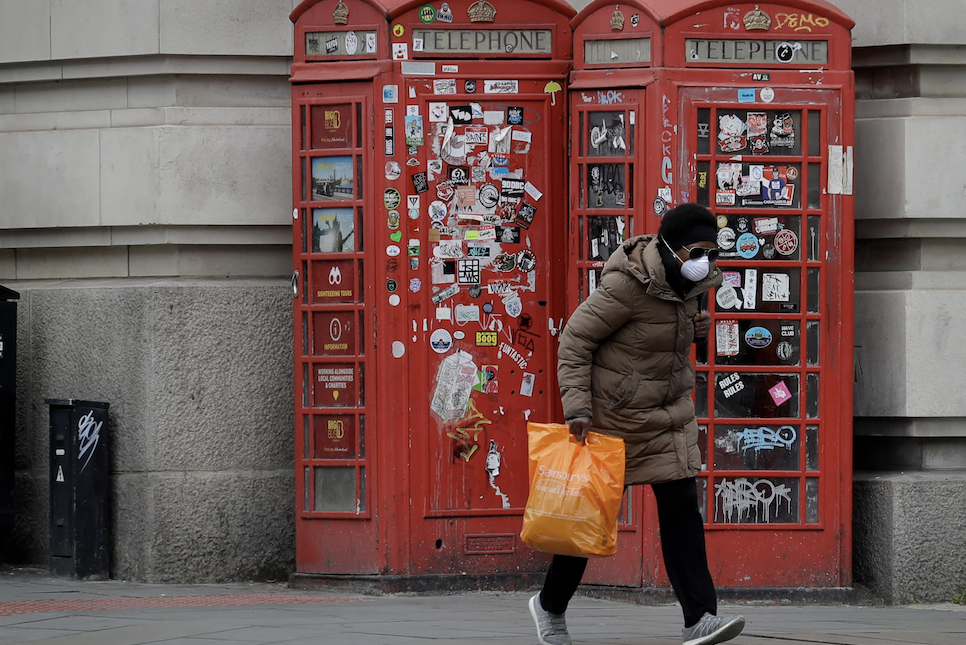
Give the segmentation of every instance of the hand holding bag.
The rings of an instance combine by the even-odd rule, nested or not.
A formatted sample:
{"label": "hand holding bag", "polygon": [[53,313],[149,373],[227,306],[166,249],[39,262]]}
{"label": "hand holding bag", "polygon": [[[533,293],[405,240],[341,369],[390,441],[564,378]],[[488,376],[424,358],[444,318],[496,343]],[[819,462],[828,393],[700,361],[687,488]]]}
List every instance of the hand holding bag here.
{"label": "hand holding bag", "polygon": [[577,556],[608,556],[616,553],[617,523],[624,485],[625,449],[623,440],[591,432],[583,445],[572,437],[567,425],[528,423],[530,492],[524,515],[521,539],[532,548],[555,554]]}

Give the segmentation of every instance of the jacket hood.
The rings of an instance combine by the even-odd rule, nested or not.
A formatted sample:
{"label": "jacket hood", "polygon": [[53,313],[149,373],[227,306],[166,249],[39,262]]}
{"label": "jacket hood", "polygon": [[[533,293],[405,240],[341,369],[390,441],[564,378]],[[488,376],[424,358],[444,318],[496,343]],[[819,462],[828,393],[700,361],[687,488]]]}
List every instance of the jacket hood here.
{"label": "jacket hood", "polygon": [[[602,276],[612,271],[618,271],[633,276],[646,285],[648,294],[667,300],[682,300],[668,283],[665,269],[658,247],[659,241],[657,235],[641,235],[627,240],[614,252],[606,263],[602,272]],[[722,275],[715,262],[707,277],[694,284],[686,295],[685,300],[694,298],[722,284]]]}

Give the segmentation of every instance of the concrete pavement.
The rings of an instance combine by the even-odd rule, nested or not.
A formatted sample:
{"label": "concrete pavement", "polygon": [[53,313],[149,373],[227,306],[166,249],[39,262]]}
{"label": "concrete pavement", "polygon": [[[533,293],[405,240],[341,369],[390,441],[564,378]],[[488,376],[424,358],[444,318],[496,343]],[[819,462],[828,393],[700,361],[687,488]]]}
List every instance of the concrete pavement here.
{"label": "concrete pavement", "polygon": [[[58,645],[137,645],[155,643],[186,645],[226,645],[230,644],[421,645],[465,644],[530,645],[538,643],[526,605],[528,593],[480,592],[440,596],[370,596],[334,591],[295,591],[282,584],[152,585],[119,581],[81,582],[50,578],[43,570],[0,569],[0,645],[23,643]],[[966,645],[966,607],[952,604],[887,607],[859,606],[798,606],[730,603],[722,605],[718,613],[742,613],[748,622],[744,633],[733,641],[736,645],[821,644],[852,645],[894,645],[907,642],[928,645]],[[643,606],[577,596],[567,613],[574,644],[627,645],[681,645],[681,615],[677,605]]]}

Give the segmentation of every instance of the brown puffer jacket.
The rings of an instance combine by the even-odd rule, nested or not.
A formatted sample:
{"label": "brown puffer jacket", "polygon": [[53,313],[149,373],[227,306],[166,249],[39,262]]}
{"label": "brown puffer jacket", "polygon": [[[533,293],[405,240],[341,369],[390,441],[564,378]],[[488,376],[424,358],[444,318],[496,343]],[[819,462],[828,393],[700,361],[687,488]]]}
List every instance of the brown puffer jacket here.
{"label": "brown puffer jacket", "polygon": [[691,396],[694,385],[694,371],[689,354],[694,335],[692,318],[698,311],[697,297],[722,283],[721,273],[714,264],[707,278],[695,284],[683,301],[668,283],[655,236],[640,236],[626,241],[605,264],[597,289],[573,312],[560,337],[557,370],[565,418],[592,417],[594,431],[623,438],[626,446],[625,484],[658,483],[696,476],[701,466],[697,442],[698,428]]}

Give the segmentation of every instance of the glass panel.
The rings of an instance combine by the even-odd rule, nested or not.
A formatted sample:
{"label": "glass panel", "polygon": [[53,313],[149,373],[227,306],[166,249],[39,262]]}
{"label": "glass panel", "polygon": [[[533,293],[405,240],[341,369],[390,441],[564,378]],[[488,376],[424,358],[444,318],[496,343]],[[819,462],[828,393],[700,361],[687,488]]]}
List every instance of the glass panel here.
{"label": "glass panel", "polygon": [[359,392],[358,407],[365,407],[365,363],[359,363]]}
{"label": "glass panel", "polygon": [[578,302],[583,302],[586,298],[585,275],[586,271],[582,269],[578,269]]}
{"label": "glass panel", "polygon": [[698,425],[699,431],[697,443],[701,457],[701,471],[707,471],[708,457],[707,458],[708,446],[708,427],[705,425]]}
{"label": "glass panel", "polygon": [[310,452],[310,426],[309,415],[303,415],[303,433],[304,445],[303,458],[308,460]]}
{"label": "glass panel", "polygon": [[341,415],[337,416],[315,416],[313,420],[314,448],[313,456],[317,459],[349,459],[354,458],[356,453],[355,442],[355,417],[351,415]]}
{"label": "glass panel", "polygon": [[355,220],[353,208],[313,208],[313,253],[343,253],[355,251]]}
{"label": "glass panel", "polygon": [[588,209],[607,208],[625,208],[625,164],[590,164],[588,168],[587,178],[588,188]]}
{"label": "glass panel", "polygon": [[301,125],[300,146],[301,151],[306,149],[307,133],[307,127],[308,123],[306,117],[306,106],[302,105],[300,108],[300,121]]}
{"label": "glass panel", "polygon": [[310,388],[309,367],[307,363],[303,363],[302,393],[302,407],[309,407],[310,403],[309,402],[310,398],[309,393]]}
{"label": "glass panel", "polygon": [[801,296],[800,268],[750,268],[738,266],[719,266],[723,276],[724,283],[715,290],[715,310],[720,313],[728,312],[795,313],[800,312]]}
{"label": "glass panel", "polygon": [[697,154],[710,154],[710,109],[706,108],[698,108],[697,127]]}
{"label": "glass panel", "polygon": [[765,320],[715,320],[715,333],[716,365],[771,365],[794,366],[800,364],[800,352],[801,338],[799,321]]}
{"label": "glass panel", "polygon": [[628,164],[626,172],[627,184],[625,194],[626,208],[631,209],[634,207],[634,164]]}
{"label": "glass panel", "polygon": [[781,523],[799,523],[799,480],[795,478],[774,478],[740,477],[738,478],[715,478],[714,483],[715,509],[714,521],[718,523],[747,523],[758,524]]}
{"label": "glass panel", "polygon": [[708,523],[707,512],[707,498],[708,478],[704,477],[697,478],[697,490],[699,509],[703,523]]}
{"label": "glass panel", "polygon": [[820,365],[820,321],[809,321],[806,323],[807,329],[807,366],[816,366]]}
{"label": "glass panel", "polygon": [[356,513],[362,513],[366,512],[366,471],[365,467],[360,467],[359,472],[359,497],[357,501]]}
{"label": "glass panel", "polygon": [[800,260],[800,251],[801,217],[796,215],[774,215],[751,217],[743,215],[729,215],[719,214],[719,229],[717,239],[722,258],[773,260]]}
{"label": "glass panel", "polygon": [[584,121],[585,116],[584,112],[579,112],[578,123],[578,131],[580,136],[578,136],[578,156],[583,157],[585,153],[584,152],[584,142],[585,138]]}
{"label": "glass panel", "polygon": [[299,214],[301,229],[301,253],[308,253],[308,241],[310,238],[308,234],[308,226],[307,209],[300,209]]}
{"label": "glass panel", "polygon": [[819,313],[819,279],[820,273],[818,268],[809,268],[807,274],[807,309],[808,313]]}
{"label": "glass panel", "polygon": [[311,105],[311,121],[312,149],[325,149],[348,148],[353,147],[350,139],[352,128],[352,104],[340,104],[336,105]]}
{"label": "glass panel", "polygon": [[308,161],[306,158],[302,158],[301,161],[301,201],[308,201],[307,190],[307,179],[308,175],[307,168]]}
{"label": "glass panel", "polygon": [[806,408],[807,418],[819,418],[819,396],[820,392],[819,383],[819,374],[809,373],[807,377]]}
{"label": "glass panel", "polygon": [[311,480],[310,467],[305,467],[303,472],[304,482],[304,492],[303,511],[308,512],[310,508],[311,493],[310,492]]}
{"label": "glass panel", "polygon": [[354,193],[354,162],[352,156],[336,156],[332,157],[320,157],[312,158],[312,201],[340,201],[353,199]]}
{"label": "glass panel", "polygon": [[821,258],[821,219],[817,216],[808,216],[808,260],[813,261],[819,261]]}
{"label": "glass panel", "polygon": [[303,260],[302,264],[302,268],[300,273],[302,281],[301,291],[302,303],[303,304],[307,305],[309,301],[309,279],[308,262]]}
{"label": "glass panel", "polygon": [[[363,147],[364,137],[364,124],[362,112],[362,103],[355,103],[356,113],[356,124],[357,128],[356,133],[356,137],[354,143],[354,147],[359,148]],[[359,175],[361,178],[361,156],[359,159]],[[359,199],[362,199],[361,189],[360,187]]]}
{"label": "glass panel", "polygon": [[358,209],[358,217],[356,222],[355,233],[352,238],[356,241],[357,252],[364,252],[363,244],[364,238],[363,232],[364,228],[364,211],[361,205]]}
{"label": "glass panel", "polygon": [[715,427],[714,450],[714,469],[719,470],[798,470],[800,466],[800,443],[796,427],[791,425],[733,426],[720,425]]}
{"label": "glass panel", "polygon": [[798,417],[800,413],[799,395],[800,389],[800,376],[796,374],[766,374],[727,372],[715,374],[715,390],[714,397],[715,417],[720,418],[755,418]]}
{"label": "glass panel", "polygon": [[806,478],[806,515],[805,522],[811,524],[815,524],[819,523],[819,480],[816,478]]}
{"label": "glass panel", "polygon": [[578,164],[578,208],[585,208],[585,204],[586,202],[585,198],[584,181],[584,167],[582,164]]}
{"label": "glass panel", "polygon": [[697,180],[696,203],[709,208],[709,192],[710,179],[709,175],[710,171],[710,162],[705,161],[697,162]]}
{"label": "glass panel", "polygon": [[602,270],[603,269],[592,269],[587,272],[588,288],[587,292],[588,296],[594,292],[597,288]]}
{"label": "glass panel", "polygon": [[695,355],[695,365],[704,366],[708,365],[708,338],[696,338],[694,342]]}
{"label": "glass panel", "polygon": [[315,483],[314,511],[335,511],[352,512],[356,510],[356,492],[355,467],[314,467]]}
{"label": "glass panel", "polygon": [[808,192],[808,208],[817,209],[821,208],[821,163],[808,163],[808,184],[807,188]]}
{"label": "glass panel", "polygon": [[335,261],[312,261],[312,304],[351,303],[355,302],[355,290],[353,275],[353,262],[349,260],[339,260]]}
{"label": "glass panel", "polygon": [[758,111],[732,110],[719,110],[717,114],[716,137],[718,144],[717,151],[722,154],[733,154],[740,153],[752,155],[797,156],[801,155],[801,119],[802,115],[800,111]]}
{"label": "glass panel", "polygon": [[589,246],[587,258],[591,260],[608,260],[613,252],[618,248],[623,241],[621,232],[624,228],[623,223],[624,217],[602,216],[592,216],[587,218],[589,231],[588,242]]}
{"label": "glass panel", "polygon": [[302,312],[302,335],[300,353],[302,356],[306,356],[309,352],[309,321],[307,312]]}
{"label": "glass panel", "polygon": [[819,470],[819,459],[818,436],[819,430],[817,426],[811,425],[806,427],[806,469],[809,471],[815,471]]}
{"label": "glass panel", "polygon": [[344,312],[312,312],[313,334],[312,352],[314,356],[343,356],[356,354],[355,331],[353,327],[355,313],[351,311]]}
{"label": "glass panel", "polygon": [[366,456],[365,449],[365,414],[359,416],[359,458],[363,460]]}
{"label": "glass panel", "polygon": [[808,156],[820,156],[821,152],[821,112],[812,110],[808,112],[808,136],[809,140],[808,147]]}
{"label": "glass panel", "polygon": [[708,372],[698,371],[695,376],[695,414],[697,418],[707,418],[708,402]]}
{"label": "glass panel", "polygon": [[625,156],[627,151],[625,131],[625,114],[622,110],[618,112],[588,112],[588,157],[615,156]]}
{"label": "glass panel", "polygon": [[358,279],[357,283],[358,287],[358,302],[362,305],[365,301],[364,297],[365,293],[364,268],[364,261],[359,259],[358,264]]}
{"label": "glass panel", "polygon": [[329,363],[313,365],[316,378],[313,400],[313,405],[323,407],[354,407],[357,402],[357,391],[356,368],[352,363]]}
{"label": "glass panel", "polygon": [[634,157],[635,151],[635,131],[636,127],[635,120],[633,117],[634,113],[632,110],[631,115],[632,115],[631,122],[629,128],[629,135],[628,139],[630,156]]}
{"label": "glass panel", "polygon": [[[585,221],[585,217],[580,216],[578,219],[578,239],[585,239],[585,233],[584,229]],[[585,249],[583,245],[579,245],[579,255],[578,260],[583,261],[587,260],[586,256],[584,255]]]}
{"label": "glass panel", "polygon": [[715,205],[733,207],[776,208],[798,208],[800,204],[800,178],[801,164],[771,165],[742,162],[719,162],[715,166],[716,176]]}
{"label": "glass panel", "polygon": [[360,200],[364,198],[363,189],[363,157],[360,155],[356,157],[356,165],[357,189],[356,198]]}
{"label": "glass panel", "polygon": [[365,311],[359,311],[359,321],[358,334],[359,348],[358,355],[364,355],[366,342],[365,333]]}

